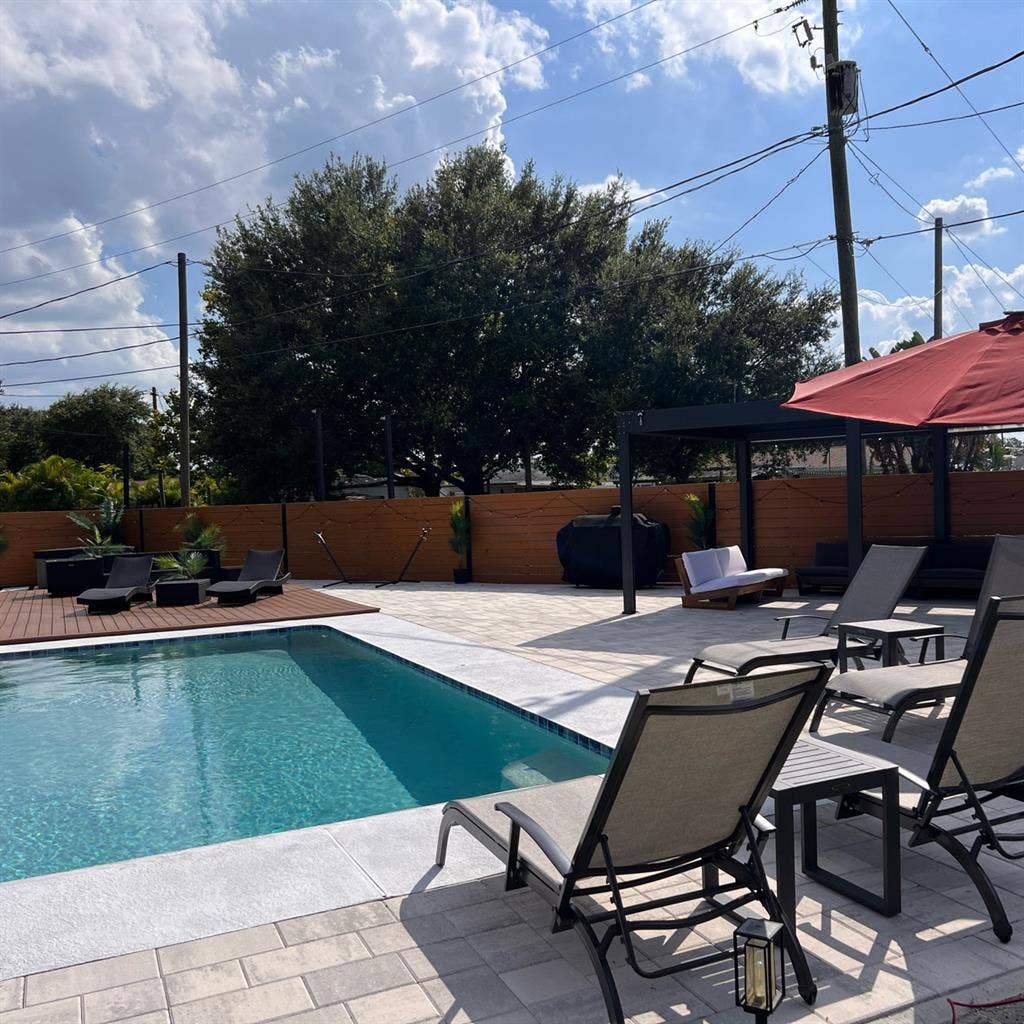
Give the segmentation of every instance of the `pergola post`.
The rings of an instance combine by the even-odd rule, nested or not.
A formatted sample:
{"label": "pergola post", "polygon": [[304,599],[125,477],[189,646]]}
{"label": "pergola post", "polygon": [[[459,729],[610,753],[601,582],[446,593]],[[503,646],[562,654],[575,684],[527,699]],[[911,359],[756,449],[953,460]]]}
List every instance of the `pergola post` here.
{"label": "pergola post", "polygon": [[630,416],[621,414],[618,418],[618,463],[620,499],[620,533],[623,605],[623,614],[636,614],[636,593],[633,560],[633,539],[632,522],[633,510],[632,495],[633,473],[631,443]]}
{"label": "pergola post", "polygon": [[751,445],[746,438],[735,441],[735,458],[739,495],[740,547],[748,566],[753,566],[755,562],[754,544]]}
{"label": "pergola post", "polygon": [[951,532],[950,488],[949,467],[949,442],[948,431],[945,426],[936,426],[931,429],[931,443],[933,467],[933,540],[948,540]]}
{"label": "pergola post", "polygon": [[864,548],[862,480],[864,467],[863,442],[860,420],[846,419],[847,510],[847,536],[849,567],[851,579],[862,561]]}

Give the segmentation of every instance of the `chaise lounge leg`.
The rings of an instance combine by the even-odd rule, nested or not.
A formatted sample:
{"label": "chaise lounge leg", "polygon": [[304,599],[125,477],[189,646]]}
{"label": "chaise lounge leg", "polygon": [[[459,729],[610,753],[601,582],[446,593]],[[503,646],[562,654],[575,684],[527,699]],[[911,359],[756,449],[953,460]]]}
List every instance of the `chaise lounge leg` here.
{"label": "chaise lounge leg", "polygon": [[811,717],[808,727],[810,733],[818,733],[821,720],[831,698],[827,690],[822,693]]}
{"label": "chaise lounge leg", "polygon": [[[610,935],[606,934],[604,943],[598,940],[596,933],[590,923],[580,912],[573,908],[573,927],[582,940],[594,968],[605,1003],[609,1024],[625,1024],[624,1014],[613,976],[606,955],[606,946]],[[613,924],[612,929],[618,930]]]}
{"label": "chaise lounge leg", "polygon": [[789,921],[775,893],[769,887],[761,893],[760,900],[770,919],[781,922],[783,926],[784,943],[797,979],[798,990],[806,1005],[814,1005],[818,991],[801,945],[797,936],[794,923]]}
{"label": "chaise lounge leg", "polygon": [[936,828],[932,828],[923,833],[923,838],[930,838],[954,857],[965,871],[977,889],[982,898],[991,920],[994,933],[1001,942],[1008,943],[1012,937],[1013,931],[1000,898],[991,882],[978,860],[955,838]]}
{"label": "chaise lounge leg", "polygon": [[457,821],[447,815],[443,815],[438,837],[435,860],[435,865],[442,868],[446,863],[447,848],[450,831]]}
{"label": "chaise lounge leg", "polygon": [[890,710],[886,723],[881,736],[882,742],[891,742],[893,736],[896,728],[902,716],[909,708],[909,706],[898,706]]}
{"label": "chaise lounge leg", "polygon": [[703,663],[699,658],[693,658],[684,681],[684,684],[688,684],[692,682],[696,673],[702,665]]}

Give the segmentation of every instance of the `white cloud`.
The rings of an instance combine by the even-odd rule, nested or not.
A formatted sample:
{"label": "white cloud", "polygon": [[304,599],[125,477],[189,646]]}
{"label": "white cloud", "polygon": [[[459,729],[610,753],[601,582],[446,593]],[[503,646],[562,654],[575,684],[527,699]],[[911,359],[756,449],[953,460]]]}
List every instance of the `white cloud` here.
{"label": "white cloud", "polygon": [[[1024,292],[1024,263],[1006,270],[968,263],[944,266],[943,335],[947,336],[976,328],[982,322],[1000,318],[1004,310],[1021,306],[1021,298],[1013,289]],[[883,291],[863,288],[859,290],[859,312],[863,351],[872,346],[885,353],[897,342],[908,337],[917,329],[926,339],[932,336],[933,316],[931,295],[889,296]]]}
{"label": "white cloud", "polygon": [[627,92],[636,91],[647,87],[651,85],[652,81],[649,75],[641,72],[637,72],[629,77],[626,81],[625,86]]}
{"label": "white cloud", "polygon": [[[988,201],[983,197],[960,194],[952,198],[946,199],[937,198],[929,201],[922,207],[921,213],[930,218],[942,217],[946,226],[966,221],[989,217]],[[992,221],[983,221],[956,229],[958,236],[968,239],[999,234],[1005,230]]]}
{"label": "white cloud", "polygon": [[[603,181],[599,182],[583,184],[579,186],[579,191],[585,195],[606,191],[617,187],[621,189],[622,196],[626,199],[637,196],[646,196],[660,186],[643,186],[636,178],[626,178],[619,174],[609,174]],[[658,192],[648,198],[635,204],[634,208],[640,210],[645,209],[653,203],[658,202],[665,197],[665,193]]]}
{"label": "white cloud", "polygon": [[[631,62],[644,57],[653,49],[657,58],[663,58],[751,21],[764,13],[764,5],[750,0],[725,0],[715,3],[695,3],[690,0],[662,0],[597,31],[596,38],[598,49],[610,58],[620,57]],[[725,61],[734,64],[743,81],[764,94],[807,91],[821,86],[809,65],[809,51],[795,46],[790,32],[767,33],[786,24],[781,17],[764,19],[763,34],[758,34],[750,27],[664,64],[663,73],[669,77],[683,78],[694,63]],[[630,4],[621,0],[560,0],[559,6],[582,15],[589,23],[604,20],[629,8]],[[848,41],[858,34],[855,25],[848,28]],[[799,16],[791,12],[788,19],[793,20]]]}
{"label": "white cloud", "polygon": [[1010,179],[1015,176],[1013,170],[1006,166],[993,166],[985,169],[964,184],[964,189],[979,189],[993,181]]}

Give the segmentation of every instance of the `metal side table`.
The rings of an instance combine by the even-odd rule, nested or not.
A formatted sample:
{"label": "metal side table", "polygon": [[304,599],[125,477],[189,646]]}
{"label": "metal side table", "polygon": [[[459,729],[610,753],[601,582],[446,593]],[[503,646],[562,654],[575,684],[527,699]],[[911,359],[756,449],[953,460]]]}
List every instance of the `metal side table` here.
{"label": "metal side table", "polygon": [[[886,916],[899,914],[901,907],[900,832],[899,823],[899,776],[897,767],[877,759],[864,757],[823,741],[807,737],[796,743],[771,792],[775,805],[775,828],[777,893],[784,912],[796,923],[794,812],[798,804],[801,812],[801,856],[803,873],[812,879]],[[868,789],[881,789],[883,795],[882,866],[882,895],[874,893],[820,866],[818,856],[816,803],[822,799],[837,800],[843,796]]]}
{"label": "metal side table", "polygon": [[944,657],[944,626],[935,624],[891,618],[890,619],[845,623],[838,625],[838,671],[844,674],[848,669],[847,639],[851,636],[866,639],[876,639],[882,641],[881,663],[885,668],[899,663],[901,648],[899,643],[900,639],[936,637],[936,658],[941,661]]}

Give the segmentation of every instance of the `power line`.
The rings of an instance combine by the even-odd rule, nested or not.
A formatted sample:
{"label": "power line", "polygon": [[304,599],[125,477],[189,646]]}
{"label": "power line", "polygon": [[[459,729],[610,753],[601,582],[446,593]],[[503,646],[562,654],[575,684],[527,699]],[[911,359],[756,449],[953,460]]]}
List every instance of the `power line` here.
{"label": "power line", "polygon": [[606,19],[505,65],[354,127],[343,132],[193,189],[56,234],[0,250],[3,253],[62,238],[148,211],[234,181],[335,142],[451,95],[548,53],[653,4],[657,0],[645,0],[636,6]]}
{"label": "power line", "polygon": [[[510,124],[521,119],[607,85],[620,81],[658,65],[677,58],[750,26],[751,22],[660,59],[627,72],[499,123],[490,125],[473,133],[445,143],[430,150],[395,162],[388,166],[396,166],[414,159],[440,151],[467,139]],[[0,287],[11,286],[123,257],[176,242],[234,223],[237,215],[163,240],[66,267],[0,283]],[[975,71],[952,84],[921,95],[861,119],[861,123],[929,99],[957,85],[998,69],[1024,56],[1024,51],[1020,51],[1001,61]],[[286,202],[271,205],[273,209],[283,208]],[[258,209],[244,216],[250,218],[258,214]],[[780,13],[788,8],[783,8],[773,13]]]}
{"label": "power line", "polygon": [[827,150],[827,147],[822,147],[815,154],[766,201],[740,225],[712,249],[712,254],[716,253],[776,202]]}
{"label": "power line", "polygon": [[[647,1],[533,54],[518,60],[502,68],[385,115],[347,131],[262,164],[189,191],[57,234],[0,250],[2,253],[61,238],[137,214],[224,184],[339,140],[363,129],[379,124],[405,112],[457,91],[525,61],[531,59],[647,6],[656,0]],[[641,73],[751,27],[759,20],[781,13],[806,1],[795,0],[790,5],[776,9],[763,16],[656,60],[509,118],[502,120],[430,149],[394,162],[390,166],[394,167],[435,153],[479,135],[489,132]]]}
{"label": "power line", "polygon": [[1024,293],[1014,285],[994,267],[986,261],[962,239],[958,239],[947,227],[946,232],[962,252],[964,248],[980,263],[988,269],[1008,288],[1013,291],[1024,300]]}
{"label": "power line", "polygon": [[961,97],[974,113],[985,127],[988,132],[1007,156],[1024,175],[1024,166],[1003,142],[999,136],[977,109],[966,94],[953,79],[949,73],[930,48],[909,22],[905,16],[896,5],[893,0],[886,0],[892,9],[921,46],[925,52],[946,78],[948,82],[952,83]]}
{"label": "power line", "polygon": [[108,354],[149,347],[156,345],[176,342],[180,339],[176,336],[109,348],[88,350],[87,351],[56,356],[12,361],[0,363],[0,368],[6,367],[54,362]]}
{"label": "power line", "polygon": [[973,119],[983,115],[1000,112],[1024,106],[1024,100],[1022,100],[970,114],[952,116],[924,121],[892,125],[872,125],[871,131],[884,131],[908,128],[928,126]]}
{"label": "power line", "polygon": [[117,277],[95,285],[79,289],[73,292],[50,298],[30,306],[0,314],[0,319],[4,319],[38,309],[51,304],[63,301],[110,286],[141,275],[162,266],[170,265],[168,261],[163,262]]}
{"label": "power line", "polygon": [[921,311],[922,315],[931,316],[931,311],[922,305],[921,301],[914,297],[906,287],[879,261],[870,248],[865,248],[864,252],[896,285],[904,295],[908,299]]}
{"label": "power line", "polygon": [[46,384],[70,382],[83,380],[104,379],[114,377],[118,377],[143,373],[156,372],[179,368],[179,363],[174,363],[140,369],[73,377],[69,377],[36,381],[21,381],[11,382],[9,386],[16,387],[39,386]]}
{"label": "power line", "polygon": [[[860,238],[855,241],[862,245],[869,246],[879,241],[912,236],[933,231],[932,226],[904,231],[879,235],[867,238]],[[1003,213],[989,215],[957,222],[945,227],[962,227],[987,222],[1005,219],[1024,214],[1024,208]]]}

